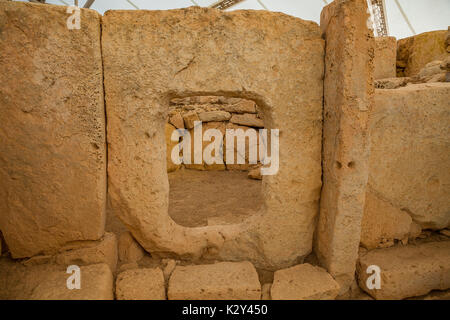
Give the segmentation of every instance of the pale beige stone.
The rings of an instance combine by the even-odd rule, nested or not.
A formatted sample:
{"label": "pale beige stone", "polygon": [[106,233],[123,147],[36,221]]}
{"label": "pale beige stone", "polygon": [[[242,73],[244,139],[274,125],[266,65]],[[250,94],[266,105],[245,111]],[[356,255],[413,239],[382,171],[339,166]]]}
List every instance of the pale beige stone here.
{"label": "pale beige stone", "polygon": [[256,168],[251,170],[250,170],[248,174],[249,179],[262,180],[261,169],[262,168]]}
{"label": "pale beige stone", "polygon": [[117,239],[113,233],[105,233],[104,237],[98,241],[86,241],[72,244],[72,245],[63,247],[61,253],[56,254],[52,260],[58,264],[67,266],[73,264],[82,266],[86,265],[106,263],[112,272],[116,270],[118,258]]}
{"label": "pale beige stone", "polygon": [[171,116],[169,120],[170,122],[175,128],[180,129],[184,129],[184,122],[183,118],[180,113],[176,113],[172,116]]}
{"label": "pale beige stone", "polygon": [[187,129],[193,129],[195,121],[200,121],[197,112],[193,111],[189,111],[189,112],[183,114],[184,124]]}
{"label": "pale beige stone", "polygon": [[427,32],[407,38],[398,41],[397,60],[401,62],[405,67],[404,72],[405,76],[413,76],[419,73],[419,72],[426,64],[435,60],[444,60],[448,55],[445,42],[447,34],[447,30],[435,31]]}
{"label": "pale beige stone", "polygon": [[223,111],[211,111],[209,112],[202,112],[198,114],[200,121],[206,122],[219,121],[227,121],[231,118],[231,114],[229,112]]}
{"label": "pale beige stone", "polygon": [[248,262],[222,262],[208,265],[182,266],[177,266],[170,277],[168,291],[168,300],[259,300],[261,297],[261,287],[256,270],[252,264]]}
{"label": "pale beige stone", "polygon": [[176,260],[170,259],[166,261],[166,264],[163,270],[164,278],[168,281],[177,264]]}
{"label": "pale beige stone", "polygon": [[233,113],[256,113],[256,105],[254,101],[242,99],[237,102],[232,104],[227,104],[223,105],[224,110]]}
{"label": "pale beige stone", "polygon": [[339,292],[340,286],[333,278],[333,277],[322,268],[313,266],[307,263],[285,269],[276,271],[274,275],[274,279],[271,290],[271,296],[273,300],[332,300],[336,298]]}
{"label": "pale beige stone", "polygon": [[243,114],[233,114],[230,120],[230,122],[240,125],[251,127],[263,128],[264,126],[264,121],[256,116],[255,114],[250,114],[247,113]]}
{"label": "pale beige stone", "polygon": [[392,78],[396,77],[396,68],[397,46],[397,41],[395,37],[375,37],[375,45],[374,68],[374,80],[379,79]]}
{"label": "pale beige stone", "polygon": [[102,62],[100,46],[100,15],[92,10],[81,9],[81,19],[84,23],[82,31],[69,32],[65,23],[68,17],[65,7],[3,1],[0,5],[0,27],[2,35],[0,39],[0,83],[0,120],[2,148],[0,154],[1,167],[0,174],[0,228],[14,258],[30,257],[44,251],[56,249],[71,241],[100,239],[104,232],[106,188],[105,114],[103,101]]}
{"label": "pale beige stone", "polygon": [[67,284],[67,279],[71,275],[63,271],[56,271],[49,274],[44,278],[41,278],[41,281],[33,291],[30,300],[114,300],[113,289],[113,276],[110,269],[107,264],[96,264],[92,265],[86,266],[80,268],[81,280],[81,289],[68,289]]}
{"label": "pale beige stone", "polygon": [[408,213],[391,205],[388,201],[381,199],[368,190],[366,196],[364,211],[364,215],[362,220],[361,233],[361,245],[368,249],[388,247],[394,245],[394,240],[407,240],[410,233],[412,223],[412,219]]}
{"label": "pale beige stone", "polygon": [[164,277],[162,271],[158,268],[146,268],[142,269],[136,269],[124,271],[117,276],[116,283],[116,298],[119,300],[165,300],[166,298]]}
{"label": "pale beige stone", "polygon": [[271,290],[272,285],[271,283],[267,283],[263,285],[262,284],[261,293],[261,300],[271,300],[270,290]]}
{"label": "pale beige stone", "polygon": [[[102,45],[108,120],[108,189],[113,209],[147,251],[156,254],[162,253],[194,260],[202,257],[220,260],[250,260],[260,267],[273,270],[290,266],[311,252],[321,184],[321,152],[324,42],[317,24],[278,13],[258,11],[237,11],[229,12],[195,7],[185,9],[165,11],[108,11],[102,19]],[[168,200],[169,185],[164,163],[166,159],[164,136],[165,115],[171,98],[200,95],[205,92],[219,96],[225,92],[230,96],[256,101],[261,105],[266,128],[280,129],[280,165],[278,173],[263,181],[264,205],[259,214],[237,225],[210,226],[203,228],[187,228],[176,224],[168,215]],[[217,54],[217,47],[233,54]]]}
{"label": "pale beige stone", "polygon": [[171,139],[173,132],[177,129],[172,125],[168,123],[165,126],[165,132],[166,150],[166,154],[167,172],[172,172],[178,170],[181,166],[181,164],[175,164],[172,159],[172,152],[173,148],[179,143],[176,141],[172,141]]}
{"label": "pale beige stone", "polygon": [[326,42],[324,95],[323,168],[323,178],[324,182],[320,202],[320,213],[316,235],[315,252],[320,262],[341,286],[341,294],[348,290],[354,278],[355,269],[361,232],[360,228],[364,207],[365,192],[368,174],[369,143],[368,136],[368,119],[373,103],[373,66],[374,44],[372,33],[367,27],[368,14],[366,0],[351,0],[334,2],[323,9],[321,19],[321,25]]}
{"label": "pale beige stone", "polygon": [[407,212],[415,222],[425,229],[441,229],[449,226],[450,190],[450,138],[448,131],[450,124],[450,84],[446,83],[409,85],[395,90],[376,90],[374,110],[371,115],[370,125],[371,147],[370,161],[369,186],[375,193],[398,209]]}
{"label": "pale beige stone", "polygon": [[[402,299],[415,296],[420,296],[426,294],[432,290],[445,290],[450,288],[450,241],[434,242],[417,245],[400,246],[390,248],[373,250],[360,257],[358,267],[359,286],[370,295],[376,299]],[[367,273],[367,268],[373,265],[378,266],[381,271],[381,289],[370,289],[366,286],[368,277],[374,272]]]}
{"label": "pale beige stone", "polygon": [[119,257],[120,261],[125,262],[136,262],[142,259],[145,253],[143,248],[137,243],[133,237],[130,232],[125,232],[120,235],[118,243],[118,247]]}

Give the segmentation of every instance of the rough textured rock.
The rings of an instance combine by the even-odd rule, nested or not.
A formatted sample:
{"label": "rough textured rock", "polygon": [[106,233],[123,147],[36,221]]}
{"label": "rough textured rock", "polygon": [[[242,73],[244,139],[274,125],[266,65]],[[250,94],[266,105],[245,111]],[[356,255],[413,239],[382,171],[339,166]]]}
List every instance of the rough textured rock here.
{"label": "rough textured rock", "polygon": [[256,270],[250,262],[222,262],[209,265],[181,266],[177,266],[170,277],[168,291],[168,296],[169,300],[259,300],[261,297],[261,287]]}
{"label": "rough textured rock", "polygon": [[116,281],[116,298],[119,300],[165,300],[166,298],[164,277],[162,271],[158,268],[150,269],[149,267],[144,269],[138,269],[128,270],[119,274]]}
{"label": "rough textured rock", "polygon": [[175,164],[172,160],[171,155],[172,149],[179,143],[171,140],[171,135],[172,137],[173,131],[177,128],[172,125],[167,123],[165,126],[165,132],[166,150],[166,154],[167,172],[172,172],[177,170],[182,166],[179,164]]}
{"label": "rough textured rock", "polygon": [[394,78],[380,79],[375,81],[375,88],[380,89],[396,89],[400,87],[406,86],[410,81],[411,83],[411,78],[407,77],[397,77],[399,78]]}
{"label": "rough textured rock", "polygon": [[361,229],[361,245],[368,249],[388,247],[394,245],[394,240],[401,240],[406,244],[408,240],[412,223],[412,219],[407,212],[391,205],[388,201],[381,199],[368,190],[366,196],[364,212]]}
{"label": "rough textured rock", "polygon": [[193,129],[195,121],[200,121],[198,115],[195,111],[190,111],[192,112],[185,113],[183,118],[184,120],[184,124],[187,129]]}
{"label": "rough textured rock", "polygon": [[144,257],[144,251],[142,247],[138,244],[132,236],[130,232],[125,232],[120,235],[118,245],[119,259],[123,262],[136,262],[140,260]]}
{"label": "rough textured rock", "polygon": [[170,117],[170,122],[175,128],[180,129],[184,129],[184,121],[182,117],[179,113],[177,113]]}
{"label": "rough textured rock", "polygon": [[96,265],[85,266],[80,268],[81,280],[81,289],[68,289],[66,284],[67,280],[70,275],[63,271],[50,273],[34,290],[29,300],[114,300],[113,289],[113,276],[107,264],[94,264]]}
{"label": "rough textured rock", "polygon": [[448,131],[450,124],[450,84],[444,83],[411,85],[394,90],[377,90],[375,97],[376,102],[370,121],[371,146],[369,184],[371,190],[398,210],[406,211],[413,220],[424,228],[441,229],[450,225],[450,204],[450,138]]}
{"label": "rough textured rock", "polygon": [[104,263],[108,265],[112,272],[116,270],[118,258],[117,239],[113,233],[106,233],[102,239],[98,241],[88,241],[80,243],[76,243],[71,246],[67,246],[63,248],[64,251],[55,256],[55,263],[62,265],[66,265],[76,264],[81,266],[86,265],[97,264]]}
{"label": "rough textured rock", "polygon": [[[432,290],[445,290],[450,288],[450,241],[445,241],[441,242],[433,242],[416,245],[412,245],[373,250],[360,257],[358,267],[359,286],[370,295],[376,299],[402,299],[415,296],[420,296],[426,294]],[[368,289],[366,285],[367,279],[373,273],[367,273],[366,270],[371,265],[379,266],[381,271],[381,289]]]}
{"label": "rough textured rock", "polygon": [[251,170],[250,170],[248,174],[249,179],[262,180],[261,172],[261,168],[256,168]]}
{"label": "rough textured rock", "polygon": [[54,264],[66,266],[74,264],[81,266],[104,263],[108,265],[113,273],[116,270],[118,258],[117,241],[116,236],[112,233],[106,232],[103,238],[97,241],[84,241],[74,242],[59,249],[59,252],[52,255],[39,255],[22,261],[23,265],[30,266],[48,264]]}
{"label": "rough textured rock", "polygon": [[263,285],[262,284],[261,293],[261,300],[271,300],[271,295],[270,293],[272,284],[271,283],[267,283]]}
{"label": "rough textured rock", "polygon": [[0,138],[1,144],[0,161],[0,228],[14,258],[28,257],[58,248],[72,241],[99,239],[104,234],[105,213],[106,173],[105,116],[103,101],[102,64],[100,45],[100,15],[94,11],[81,9],[82,29],[71,31],[66,28],[66,7],[14,2],[1,2],[0,7],[0,48],[0,80],[2,84],[0,88]]}
{"label": "rough textured rock", "polygon": [[236,103],[232,104],[225,104],[224,107],[225,111],[227,111],[233,113],[256,113],[256,106],[254,101],[248,100],[241,100]]}
{"label": "rough textured rock", "polygon": [[340,288],[339,284],[333,279],[333,277],[322,268],[313,266],[307,263],[286,269],[276,271],[274,275],[274,279],[271,291],[271,296],[273,300],[332,300],[336,298],[339,292]]}
{"label": "rough textured rock", "polygon": [[315,248],[319,261],[338,282],[341,286],[341,294],[347,290],[354,279],[354,275],[360,238],[360,229],[364,206],[365,190],[367,181],[369,148],[368,133],[368,119],[373,103],[373,69],[374,39],[366,24],[368,17],[366,0],[351,0],[350,1],[334,2],[324,8],[321,18],[321,25],[326,41],[324,96],[323,167],[323,185],[320,203],[320,211]]}
{"label": "rough textured rock", "polygon": [[[187,9],[163,11],[108,11],[102,19],[102,42],[108,121],[108,189],[113,209],[143,247],[153,255],[170,253],[186,259],[196,259],[202,256],[215,259],[250,260],[260,267],[273,270],[292,265],[310,252],[321,186],[321,151],[324,43],[317,24],[278,13],[255,11],[237,11],[229,12],[196,7]],[[171,97],[201,96],[238,97],[255,101],[262,111],[267,129],[280,129],[279,173],[263,179],[264,209],[257,215],[245,220],[242,224],[187,228],[177,225],[168,215],[168,181],[164,163],[166,159],[164,136],[164,127]]]}
{"label": "rough textured rock", "polygon": [[254,114],[237,114],[233,115],[230,121],[231,122],[240,125],[251,127],[263,128],[264,127],[264,123],[262,119],[256,118],[258,117]]}
{"label": "rough textured rock", "polygon": [[375,45],[374,68],[374,79],[396,78],[396,68],[397,46],[397,41],[395,37],[375,37]]}
{"label": "rough textured rock", "polygon": [[435,31],[423,33],[415,36],[399,40],[398,42],[397,57],[397,66],[401,66],[404,76],[415,76],[426,64],[435,60],[444,60],[448,55],[446,48],[446,40],[447,30],[442,30],[440,31]]}
{"label": "rough textured rock", "polygon": [[226,121],[230,119],[231,118],[231,114],[229,112],[221,111],[213,111],[209,112],[203,112],[198,114],[200,121],[206,122],[217,121]]}

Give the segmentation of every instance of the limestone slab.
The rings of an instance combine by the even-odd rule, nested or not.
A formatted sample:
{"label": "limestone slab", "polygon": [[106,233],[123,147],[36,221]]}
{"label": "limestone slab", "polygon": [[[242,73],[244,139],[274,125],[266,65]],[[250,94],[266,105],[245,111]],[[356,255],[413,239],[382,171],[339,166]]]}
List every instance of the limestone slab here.
{"label": "limestone slab", "polygon": [[271,296],[273,300],[332,300],[336,298],[339,292],[340,286],[333,278],[333,277],[322,268],[313,266],[307,263],[285,269],[276,271],[274,275],[274,280],[271,289]]}
{"label": "limestone slab", "polygon": [[177,266],[170,277],[168,291],[168,298],[171,300],[259,300],[261,297],[261,287],[256,270],[250,262],[222,262],[209,265],[183,266]]}
{"label": "limestone slab", "polygon": [[69,16],[66,12],[66,7],[18,2],[0,2],[0,70],[0,109],[0,138],[1,144],[0,163],[0,229],[14,258],[22,258],[57,249],[67,243],[82,240],[96,240],[103,236],[105,223],[106,169],[105,116],[103,100],[103,82],[100,43],[100,15],[92,10],[81,9],[82,29],[70,31],[65,24]]}

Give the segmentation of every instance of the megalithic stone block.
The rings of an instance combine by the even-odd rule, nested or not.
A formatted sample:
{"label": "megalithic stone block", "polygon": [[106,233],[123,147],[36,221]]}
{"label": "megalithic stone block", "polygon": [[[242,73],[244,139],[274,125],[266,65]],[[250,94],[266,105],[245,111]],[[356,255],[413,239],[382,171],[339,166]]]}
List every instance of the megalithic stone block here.
{"label": "megalithic stone block", "polygon": [[342,293],[348,289],[354,277],[361,230],[361,222],[363,214],[368,171],[369,140],[368,135],[368,118],[374,100],[373,78],[374,36],[368,28],[368,17],[366,0],[349,0],[347,1],[336,1],[324,8],[321,17],[321,27],[326,43],[324,93],[323,169],[323,185],[320,206],[320,211],[315,244],[315,251],[321,263],[340,284]]}
{"label": "megalithic stone block", "polygon": [[100,15],[93,10],[80,9],[80,29],[69,29],[66,24],[71,15],[66,7],[49,5],[12,2],[0,2],[0,173],[0,227],[13,258],[21,258],[56,250],[65,244],[81,240],[97,240],[104,234],[106,183],[105,115],[103,101],[102,64],[100,42]]}

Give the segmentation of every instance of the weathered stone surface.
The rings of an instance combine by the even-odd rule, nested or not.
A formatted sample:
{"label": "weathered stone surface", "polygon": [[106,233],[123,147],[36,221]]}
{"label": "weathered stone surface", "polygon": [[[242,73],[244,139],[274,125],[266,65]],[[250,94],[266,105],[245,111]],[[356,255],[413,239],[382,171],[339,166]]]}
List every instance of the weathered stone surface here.
{"label": "weathered stone surface", "polygon": [[254,101],[242,99],[236,103],[232,104],[224,104],[223,106],[224,110],[233,113],[256,113],[256,106]]}
{"label": "weathered stone surface", "polygon": [[119,300],[165,300],[166,298],[164,277],[162,271],[158,268],[150,269],[149,267],[144,269],[138,269],[128,270],[119,274],[116,281],[116,298]]}
{"label": "weathered stone surface", "polygon": [[263,128],[264,126],[264,122],[263,120],[258,118],[255,114],[234,114],[231,119],[230,122],[240,125],[251,127]]}
{"label": "weathered stone surface", "polygon": [[[202,148],[195,149],[195,141],[194,143],[195,135],[194,130],[189,130],[191,138],[191,164],[184,164],[185,167],[189,169],[202,170],[225,170],[226,168],[224,163],[217,163],[207,164],[204,157],[205,150],[213,141],[202,141]],[[225,133],[225,122],[206,122],[201,124],[202,131],[202,137],[204,137],[205,132],[210,129],[216,129],[220,131],[224,137]],[[201,152],[202,160],[202,164],[195,164],[195,152]],[[218,157],[223,160],[223,150],[224,149],[220,148],[221,155]],[[211,155],[214,159],[215,155],[215,148],[211,151]],[[219,142],[223,145],[223,139]],[[215,143],[215,138],[213,139]]]}
{"label": "weathered stone surface", "polygon": [[324,185],[322,189],[315,250],[320,262],[341,286],[341,294],[347,290],[354,279],[354,275],[360,238],[360,229],[364,206],[365,190],[367,181],[369,148],[368,133],[368,119],[373,103],[373,66],[374,42],[372,34],[367,27],[367,5],[365,0],[335,1],[324,8],[321,18],[321,26],[326,40],[325,75],[324,90],[325,94],[323,144],[323,175]]}
{"label": "weathered stone surface", "polygon": [[267,283],[263,285],[262,284],[261,293],[261,300],[271,300],[271,295],[270,293],[272,285],[271,283]]}
{"label": "weathered stone surface", "polygon": [[[321,185],[321,152],[324,42],[317,24],[278,13],[256,11],[238,11],[228,12],[196,7],[187,9],[163,11],[108,11],[102,19],[102,42],[108,121],[108,189],[113,209],[144,248],[153,254],[168,253],[188,259],[204,257],[220,260],[249,260],[261,267],[273,270],[292,265],[311,251]],[[280,166],[276,175],[268,176],[263,180],[264,206],[259,215],[236,225],[209,226],[202,228],[186,228],[176,224],[168,215],[168,196],[169,188],[165,164],[164,128],[170,97],[197,96],[206,93],[219,96],[225,92],[230,96],[256,101],[262,110],[266,129],[280,129]]]}
{"label": "weathered stone surface", "polygon": [[366,198],[364,212],[361,229],[361,245],[368,249],[388,247],[394,245],[394,240],[401,240],[407,244],[412,224],[412,219],[407,212],[393,206],[389,202],[378,197],[368,190],[366,194]]}
{"label": "weathered stone surface", "polygon": [[250,170],[248,174],[249,179],[262,180],[261,169],[262,168],[256,168],[251,170]]}
{"label": "weathered stone surface", "polygon": [[446,50],[445,40],[446,41],[447,30],[442,30],[440,31],[435,31],[423,33],[415,36],[399,40],[398,43],[397,60],[401,62],[401,64],[405,65],[404,72],[404,76],[415,76],[426,64],[435,60],[444,60],[448,54]]}
{"label": "weathered stone surface", "polygon": [[103,102],[102,65],[100,45],[100,15],[92,10],[81,9],[82,29],[73,31],[66,27],[67,16],[66,7],[14,2],[1,2],[0,7],[0,70],[0,107],[1,146],[0,157],[0,228],[14,258],[28,257],[50,250],[55,250],[67,243],[74,241],[99,239],[104,234],[105,212],[106,176],[105,115]]}
{"label": "weathered stone surface", "polygon": [[380,89],[394,89],[405,86],[410,82],[411,82],[411,78],[407,77],[397,77],[399,78],[394,78],[380,79],[375,81],[375,88]]}
{"label": "weathered stone surface", "polygon": [[120,235],[118,245],[119,259],[123,262],[136,262],[142,259],[144,255],[144,251],[142,247],[138,244],[132,236],[130,232],[125,232]]}
{"label": "weathered stone surface", "polygon": [[250,262],[222,262],[209,265],[181,266],[176,267],[169,280],[168,295],[169,300],[259,300],[261,297],[261,287],[256,270]]}
{"label": "weathered stone surface", "polygon": [[180,129],[184,129],[184,121],[182,117],[179,113],[177,113],[170,117],[170,122],[175,128]]}
{"label": "weathered stone surface", "polygon": [[70,290],[67,286],[67,280],[70,275],[63,271],[55,272],[48,275],[33,291],[30,300],[114,300],[113,289],[113,276],[107,264],[96,264],[94,265],[86,266],[80,268],[81,280],[81,288]]}
{"label": "weathered stone surface", "polygon": [[227,121],[231,118],[231,114],[229,112],[223,111],[212,111],[210,112],[202,112],[198,114],[200,121],[206,122],[217,121]]}
{"label": "weathered stone surface", "polygon": [[188,129],[193,129],[195,121],[199,121],[199,118],[197,112],[193,111],[189,112],[188,112],[183,115],[184,123],[185,127]]}
{"label": "weathered stone surface", "polygon": [[118,259],[117,244],[117,240],[115,234],[106,232],[102,239],[95,241],[83,241],[75,242],[60,248],[58,252],[51,255],[37,255],[25,260],[22,260],[21,263],[26,266],[33,266],[47,264],[51,264],[67,266],[74,264],[81,266],[106,263],[114,273],[116,269]]}
{"label": "weathered stone surface", "polygon": [[112,272],[116,270],[118,258],[118,251],[117,249],[118,245],[116,236],[112,233],[105,233],[104,237],[98,241],[88,241],[80,243],[75,243],[70,246],[63,247],[62,252],[57,254],[54,261],[58,264],[67,266],[73,264],[80,265],[78,266],[104,263],[108,265]]}
{"label": "weathered stone surface", "polygon": [[177,129],[172,125],[168,123],[165,126],[165,132],[166,150],[166,154],[167,172],[172,172],[177,170],[182,166],[179,164],[175,164],[172,159],[172,149],[179,143],[176,141],[172,141],[171,139],[173,132]]}
{"label": "weathered stone surface", "polygon": [[379,79],[392,78],[396,77],[396,73],[397,41],[395,37],[375,37],[375,45],[374,68],[374,79]]}
{"label": "weathered stone surface", "polygon": [[339,292],[340,286],[326,270],[306,263],[286,269],[276,271],[274,275],[274,281],[271,290],[271,296],[273,300],[332,300],[336,298]]}
{"label": "weathered stone surface", "polygon": [[[402,299],[415,296],[420,296],[426,294],[432,290],[445,290],[450,288],[450,241],[445,241],[441,242],[433,242],[416,245],[412,245],[373,250],[360,257],[358,267],[359,286],[370,295],[376,299]],[[373,274],[365,271],[370,265],[375,265],[381,268],[381,289],[368,289],[366,283],[368,277]]]}
{"label": "weathered stone surface", "polygon": [[377,90],[375,97],[375,106],[371,116],[370,124],[371,146],[369,182],[370,189],[398,210],[406,211],[416,223],[420,224],[422,228],[441,229],[450,225],[450,204],[450,138],[448,131],[450,124],[450,84],[444,83],[411,85],[394,90]]}

